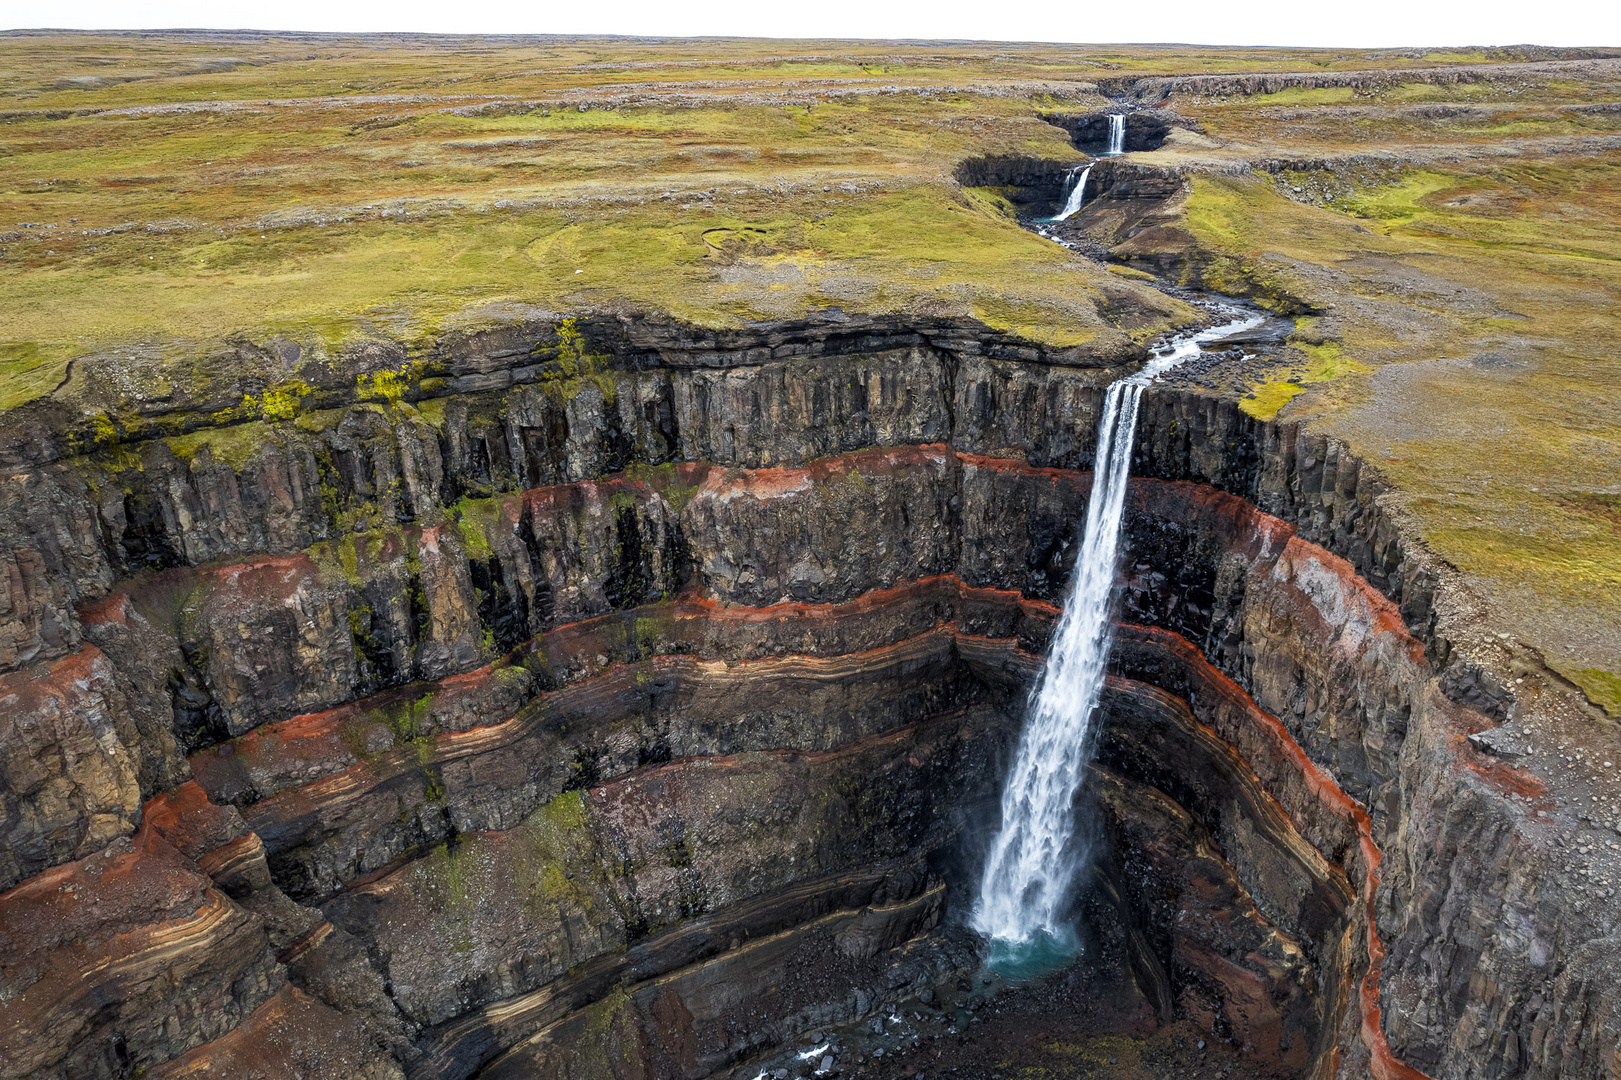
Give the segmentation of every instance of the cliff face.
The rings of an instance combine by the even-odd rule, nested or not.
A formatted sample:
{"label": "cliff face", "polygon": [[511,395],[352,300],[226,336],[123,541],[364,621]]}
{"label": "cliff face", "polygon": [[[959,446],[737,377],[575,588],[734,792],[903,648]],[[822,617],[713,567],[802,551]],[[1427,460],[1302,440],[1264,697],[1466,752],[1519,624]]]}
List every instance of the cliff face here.
{"label": "cliff face", "polygon": [[[126,404],[106,426],[12,442],[0,518],[0,835],[0,1075],[25,1077],[331,1072],[369,1076],[706,1076],[767,1057],[797,1037],[954,983],[978,961],[952,920],[1080,540],[1101,389],[1132,357],[1038,350],[967,326],[777,325],[726,338],[631,323],[464,340],[377,392],[378,377],[311,383],[298,408],[217,426],[238,387],[196,389],[183,408]],[[1545,888],[1559,808],[1540,780],[1471,744],[1513,700],[1492,677],[1463,663],[1436,627],[1437,568],[1404,539],[1371,476],[1333,444],[1194,393],[1154,391],[1144,401],[1126,525],[1121,629],[1090,811],[1107,842],[1099,873],[1127,995],[1149,1023],[1193,1022],[1279,1075],[1604,1076],[1616,1071],[1617,1026],[1598,916]]]}

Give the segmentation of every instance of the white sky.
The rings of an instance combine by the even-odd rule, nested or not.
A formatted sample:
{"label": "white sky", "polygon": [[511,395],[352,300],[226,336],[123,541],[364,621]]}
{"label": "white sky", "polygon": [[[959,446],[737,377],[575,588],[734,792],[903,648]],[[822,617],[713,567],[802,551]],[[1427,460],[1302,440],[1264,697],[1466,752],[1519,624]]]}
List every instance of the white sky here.
{"label": "white sky", "polygon": [[0,0],[0,28],[38,27],[135,29],[176,27],[330,31],[397,31],[459,33],[589,33],[697,36],[978,39],[1100,43],[1147,42],[1348,47],[1532,44],[1576,46],[1621,46],[1621,2],[1614,0],[1211,0],[1094,0],[1083,2],[964,0],[508,0],[51,0]]}

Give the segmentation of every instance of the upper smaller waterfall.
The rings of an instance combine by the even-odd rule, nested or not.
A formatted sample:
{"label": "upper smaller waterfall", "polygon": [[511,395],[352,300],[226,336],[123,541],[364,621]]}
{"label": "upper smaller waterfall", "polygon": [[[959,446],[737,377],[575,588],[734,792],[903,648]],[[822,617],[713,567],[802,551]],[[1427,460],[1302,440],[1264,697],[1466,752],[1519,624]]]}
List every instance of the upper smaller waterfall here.
{"label": "upper smaller waterfall", "polygon": [[1080,210],[1083,206],[1085,189],[1088,175],[1092,166],[1088,164],[1071,170],[1069,183],[1074,185],[1066,190],[1066,200],[1062,211],[1052,220],[1059,221],[1065,220]]}
{"label": "upper smaller waterfall", "polygon": [[1125,118],[1124,114],[1110,114],[1108,118],[1109,124],[1109,136],[1106,156],[1118,156],[1124,152]]}

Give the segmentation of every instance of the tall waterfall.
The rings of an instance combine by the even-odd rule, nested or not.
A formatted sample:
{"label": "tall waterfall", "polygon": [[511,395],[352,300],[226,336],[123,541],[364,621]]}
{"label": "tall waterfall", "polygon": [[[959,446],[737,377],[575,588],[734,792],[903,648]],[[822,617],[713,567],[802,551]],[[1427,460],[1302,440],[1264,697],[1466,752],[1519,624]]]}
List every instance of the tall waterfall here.
{"label": "tall waterfall", "polygon": [[1001,827],[991,846],[971,924],[997,946],[1028,946],[1044,940],[1062,947],[1071,938],[1064,920],[1076,874],[1086,866],[1090,852],[1085,838],[1076,838],[1073,805],[1092,755],[1095,719],[1112,639],[1112,599],[1118,542],[1139,404],[1144,388],[1161,374],[1197,353],[1202,343],[1259,324],[1261,317],[1223,308],[1233,321],[1183,338],[1151,360],[1140,372],[1109,385],[1099,426],[1093,480],[1082,545],[1073,573],[1065,608],[1053,634],[1046,664],[1030,697],[1021,740],[1003,792]]}
{"label": "tall waterfall", "polygon": [[1069,181],[1073,186],[1068,189],[1065,204],[1062,210],[1053,220],[1064,221],[1082,208],[1087,178],[1092,166],[1090,164],[1083,167],[1078,167],[1070,172]]}
{"label": "tall waterfall", "polygon": [[1125,116],[1121,114],[1110,114],[1108,118],[1109,124],[1109,138],[1106,156],[1118,156],[1124,153],[1123,147],[1125,131]]}

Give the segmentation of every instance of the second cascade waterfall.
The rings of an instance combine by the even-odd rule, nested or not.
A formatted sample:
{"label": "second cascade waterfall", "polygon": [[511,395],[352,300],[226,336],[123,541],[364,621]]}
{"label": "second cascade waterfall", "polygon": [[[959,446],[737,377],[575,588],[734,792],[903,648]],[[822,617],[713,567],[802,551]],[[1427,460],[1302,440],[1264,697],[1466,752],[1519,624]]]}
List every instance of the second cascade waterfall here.
{"label": "second cascade waterfall", "polygon": [[1065,920],[1077,874],[1086,866],[1090,852],[1086,837],[1077,837],[1073,807],[1092,756],[1097,711],[1112,639],[1112,598],[1118,545],[1139,405],[1144,388],[1159,375],[1196,354],[1203,343],[1259,324],[1263,318],[1223,307],[1232,321],[1187,337],[1153,358],[1141,371],[1109,385],[1099,425],[1093,479],[1081,549],[1073,572],[1065,608],[1052,636],[1046,662],[1030,697],[1024,729],[1003,793],[1001,826],[990,847],[970,925],[991,939],[995,963],[997,947],[1013,952],[1045,943],[1066,952],[1073,937]]}
{"label": "second cascade waterfall", "polygon": [[1084,203],[1084,197],[1087,180],[1092,166],[1087,165],[1073,169],[1067,182],[1073,186],[1067,189],[1065,203],[1061,211],[1053,220],[1064,221],[1080,210]]}

